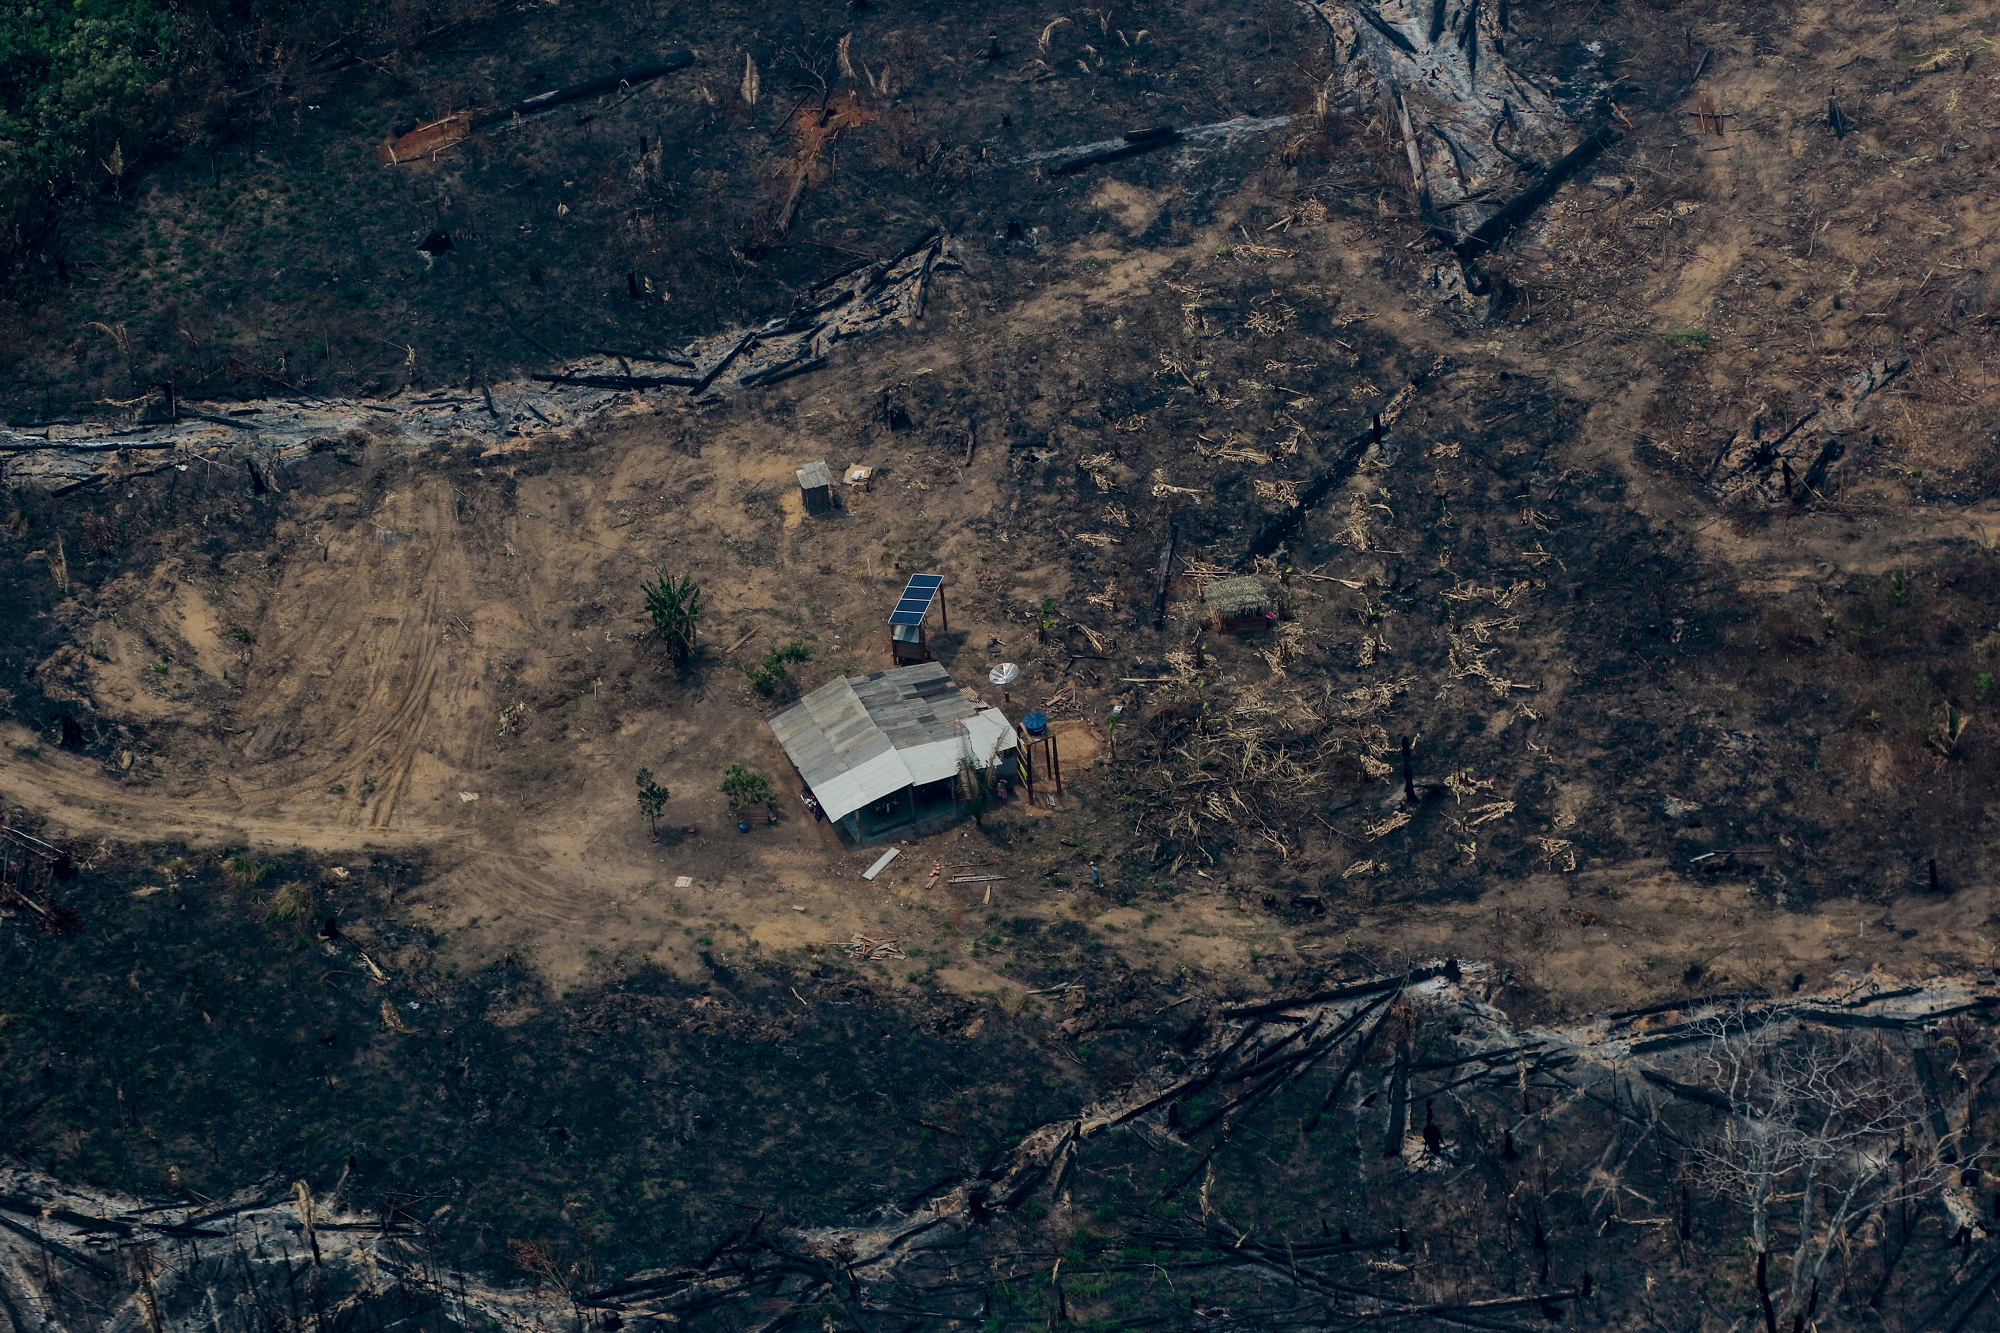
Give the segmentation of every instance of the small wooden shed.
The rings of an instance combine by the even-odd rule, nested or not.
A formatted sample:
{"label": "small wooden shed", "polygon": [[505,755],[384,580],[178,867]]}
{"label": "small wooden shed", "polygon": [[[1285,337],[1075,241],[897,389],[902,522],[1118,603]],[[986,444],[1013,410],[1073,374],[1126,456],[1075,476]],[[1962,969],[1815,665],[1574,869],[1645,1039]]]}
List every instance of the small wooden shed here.
{"label": "small wooden shed", "polygon": [[1253,576],[1234,576],[1213,581],[1204,591],[1203,600],[1212,628],[1218,632],[1239,634],[1265,631],[1275,627],[1279,617],[1278,602],[1266,582]]}
{"label": "small wooden shed", "polygon": [[797,470],[796,474],[801,490],[805,509],[808,513],[815,514],[827,513],[837,508],[833,476],[826,461],[820,459]]}
{"label": "small wooden shed", "polygon": [[910,578],[889,619],[892,665],[900,666],[933,661],[933,654],[926,621],[933,606],[938,609],[943,629],[948,630],[948,615],[944,604],[942,575],[914,574]]}

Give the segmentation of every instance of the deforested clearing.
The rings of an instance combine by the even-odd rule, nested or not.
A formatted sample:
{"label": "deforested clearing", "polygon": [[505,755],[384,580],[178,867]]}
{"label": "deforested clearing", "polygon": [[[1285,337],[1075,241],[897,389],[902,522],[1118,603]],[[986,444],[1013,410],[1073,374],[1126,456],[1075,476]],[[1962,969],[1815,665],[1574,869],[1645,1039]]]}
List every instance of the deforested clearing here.
{"label": "deforested clearing", "polygon": [[1879,8],[1398,0],[1029,12],[998,5],[175,7],[122,3],[0,17],[0,272],[0,1132],[0,1308],[20,1329],[275,1330],[1534,1327],[1969,1330],[2000,1322],[1992,814],[2000,572],[1985,176],[1996,152],[1991,2]]}

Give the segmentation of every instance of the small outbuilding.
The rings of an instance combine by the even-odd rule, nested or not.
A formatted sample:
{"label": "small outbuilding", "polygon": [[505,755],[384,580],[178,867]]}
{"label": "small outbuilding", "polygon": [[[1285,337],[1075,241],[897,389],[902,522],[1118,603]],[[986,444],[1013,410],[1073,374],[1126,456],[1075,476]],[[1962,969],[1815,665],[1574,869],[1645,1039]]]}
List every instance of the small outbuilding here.
{"label": "small outbuilding", "polygon": [[1278,604],[1268,585],[1262,580],[1253,576],[1235,576],[1216,580],[1208,585],[1202,597],[1213,630],[1223,633],[1247,633],[1267,630],[1275,627],[1279,618]]}
{"label": "small outbuilding", "polygon": [[944,603],[943,578],[940,574],[912,574],[888,620],[892,666],[900,666],[931,662],[934,656],[927,620],[934,607],[938,612],[942,629],[948,632],[948,613]]}
{"label": "small outbuilding", "polygon": [[796,471],[805,509],[809,514],[820,514],[830,512],[838,507],[832,473],[826,461],[822,460],[810,463]]}
{"label": "small outbuilding", "polygon": [[943,665],[932,662],[832,680],[767,719],[818,810],[856,844],[936,830],[962,816],[969,793],[961,790],[961,776],[972,768],[1011,778],[1015,765],[1016,733],[1002,712],[973,699],[952,682]]}

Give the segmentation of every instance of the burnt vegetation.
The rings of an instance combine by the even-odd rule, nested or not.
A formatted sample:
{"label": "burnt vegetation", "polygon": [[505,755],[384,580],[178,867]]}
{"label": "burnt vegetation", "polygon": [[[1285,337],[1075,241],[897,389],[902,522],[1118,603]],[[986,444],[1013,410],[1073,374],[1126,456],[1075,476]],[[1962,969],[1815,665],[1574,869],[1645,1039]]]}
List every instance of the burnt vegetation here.
{"label": "burnt vegetation", "polygon": [[[0,183],[12,188],[0,354],[9,491],[0,522],[0,847],[0,1311],[14,1328],[369,1333],[506,1329],[1544,1328],[1977,1330],[2000,1318],[1999,1074],[1987,909],[2000,604],[1990,511],[1992,396],[1974,343],[1993,313],[1971,195],[1993,155],[1989,41],[1971,17],[1444,1],[1053,11],[851,3],[156,10],[135,0],[36,23],[0,99]],[[953,622],[925,646],[991,703],[1052,716],[1069,753],[1062,799],[976,786],[977,822],[917,845],[879,882],[801,807],[761,718],[830,675],[881,667],[880,592],[945,569]],[[824,508],[790,489],[812,459],[831,465]],[[108,30],[131,57],[69,69]],[[615,825],[591,804],[615,769]]]}
{"label": "burnt vegetation", "polygon": [[[540,1233],[506,1242],[507,1288],[440,1266],[468,1237],[428,1193],[375,1192],[353,1158],[332,1184],[272,1188],[146,1207],[22,1177],[0,1208],[43,1221],[0,1242],[36,1265],[16,1290],[65,1326],[125,1309],[230,1328],[473,1329],[559,1318],[606,1330],[658,1320],[715,1329],[799,1322],[1022,1325],[1344,1328],[1359,1322],[1525,1328],[1575,1321],[1682,1327],[1714,1314],[1765,1327],[1973,1328],[2000,1266],[1979,1233],[1991,1185],[1981,1167],[1993,1129],[1991,995],[1944,986],[1792,997],[1703,996],[1608,1015],[1582,1027],[1515,1025],[1480,966],[1449,961],[1396,976],[1352,980],[1256,1005],[1166,1004],[1147,986],[1115,991],[1062,1026],[1081,1048],[1122,1037],[1153,1063],[1133,1082],[1069,1115],[1011,1128],[1019,1142],[966,1155],[910,1195],[844,1227],[746,1201],[699,1254],[615,1278],[599,1267],[608,1249]],[[505,1189],[561,1189],[569,1225],[612,1147],[605,1124],[568,1123],[557,1108],[538,1127],[554,1136],[535,1175]],[[635,1021],[684,1044],[728,1019],[666,1020],[659,993],[629,986],[579,1006],[597,1061],[624,1061],[616,1034]],[[918,1120],[940,1142],[976,1131],[962,1108],[931,1106]],[[452,1055],[465,1081],[482,1045],[473,1015]],[[821,1005],[841,992],[799,976]],[[720,1201],[767,1186],[763,1171]]]}
{"label": "burnt vegetation", "polygon": [[[1027,1078],[1003,1028],[961,1036],[978,1010],[945,1002],[925,1020],[846,967],[717,966],[705,985],[642,969],[555,995],[512,959],[469,973],[435,959],[436,938],[393,922],[383,906],[425,879],[422,864],[383,857],[338,877],[311,861],[160,846],[139,853],[86,850],[73,881],[54,886],[53,899],[91,928],[51,932],[25,904],[5,907],[4,1121],[10,1154],[109,1189],[200,1204],[268,1178],[287,1193],[296,1174],[354,1206],[419,1227],[436,1261],[508,1272],[513,1241],[542,1243],[614,1271],[690,1256],[759,1214],[786,1225],[831,1223],[886,1191],[900,1195],[969,1168],[1075,1095],[1064,1076]],[[980,1050],[993,1052],[991,1081],[977,1088],[961,1080]],[[919,1066],[943,1080],[921,1094],[910,1081]],[[147,1021],[128,1019],[141,996]]]}

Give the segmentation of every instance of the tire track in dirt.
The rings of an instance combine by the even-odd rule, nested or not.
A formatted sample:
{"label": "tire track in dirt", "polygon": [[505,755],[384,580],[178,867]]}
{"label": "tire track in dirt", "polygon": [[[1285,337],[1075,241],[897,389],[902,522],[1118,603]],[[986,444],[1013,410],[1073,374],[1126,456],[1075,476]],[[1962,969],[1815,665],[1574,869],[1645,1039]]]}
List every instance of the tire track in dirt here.
{"label": "tire track in dirt", "polygon": [[417,615],[403,617],[396,646],[409,645],[398,657],[414,659],[406,670],[400,697],[365,744],[364,753],[379,757],[391,774],[367,812],[367,823],[372,829],[390,825],[399,804],[409,793],[419,753],[424,746],[433,711],[433,690],[437,684],[440,625],[438,619],[439,586],[437,580],[438,551],[433,545],[415,578],[422,583]]}
{"label": "tire track in dirt", "polygon": [[548,858],[539,846],[477,846],[478,834],[409,818],[362,827],[350,814],[332,820],[285,813],[278,804],[236,803],[227,800],[166,798],[117,784],[88,760],[38,747],[31,732],[12,725],[0,727],[0,809],[26,809],[58,826],[67,836],[128,841],[182,841],[201,848],[243,843],[300,849],[337,856],[368,850],[423,850],[440,858],[446,866],[426,887],[434,895],[476,902],[481,913],[534,931],[573,928],[583,913],[560,906],[577,901],[571,888],[535,869]]}
{"label": "tire track in dirt", "polygon": [[[593,911],[562,851],[528,830],[465,825],[454,788],[477,786],[493,756],[482,664],[495,642],[537,643],[558,632],[550,613],[562,605],[569,572],[537,525],[511,535],[529,561],[503,567],[520,580],[504,616],[519,623],[475,629],[455,608],[475,605],[471,591],[495,581],[480,544],[457,516],[448,480],[428,479],[384,496],[380,507],[352,525],[346,552],[337,538],[330,560],[293,563],[263,598],[265,607],[286,609],[263,617],[237,723],[252,728],[194,797],[170,798],[120,782],[89,760],[40,748],[24,729],[0,747],[0,801],[29,807],[70,835],[134,840],[172,838],[209,846],[244,841],[338,854],[366,847],[422,848],[440,854],[427,895],[476,905],[474,910],[539,935],[576,929]],[[432,783],[443,789],[443,805],[430,805]]]}
{"label": "tire track in dirt", "polygon": [[[326,609],[299,645],[277,645],[287,661],[322,662],[324,678],[348,683],[336,699],[316,702],[284,687],[291,682],[282,674],[270,685],[266,741],[245,757],[271,752],[280,736],[294,752],[321,757],[292,773],[278,774],[245,794],[251,807],[274,811],[296,802],[325,803],[330,787],[367,783],[359,801],[343,807],[339,820],[350,828],[394,828],[429,758],[450,769],[457,715],[471,711],[477,685],[455,677],[443,655],[446,589],[467,586],[473,573],[448,504],[449,485],[433,481],[419,493],[411,512],[382,514],[381,520],[397,525],[374,529],[405,549],[393,562],[343,561],[340,574],[319,574],[286,593],[286,599]],[[316,713],[338,716],[324,737],[313,737],[309,721]],[[325,586],[337,577],[365,583],[345,590]]]}
{"label": "tire track in dirt", "polygon": [[0,724],[0,804],[31,811],[75,834],[129,840],[180,840],[209,845],[244,841],[330,852],[366,847],[441,847],[463,838],[464,831],[435,826],[409,826],[360,841],[345,826],[259,810],[227,799],[170,797],[116,783],[87,760],[46,750],[25,727]]}
{"label": "tire track in dirt", "polygon": [[421,737],[436,673],[435,578],[438,540],[434,526],[425,537],[411,540],[402,571],[381,599],[396,610],[396,628],[372,659],[360,692],[362,700],[345,726],[335,731],[334,743],[365,770],[386,769],[386,781],[371,771],[370,778],[377,782],[375,799],[364,802],[351,818],[377,829],[391,821],[398,801],[407,790],[417,740]]}
{"label": "tire track in dirt", "polygon": [[480,914],[492,919],[507,918],[517,929],[524,925],[534,928],[564,927],[576,924],[579,912],[558,910],[551,905],[573,899],[573,895],[560,884],[535,869],[536,859],[519,851],[484,848],[431,882],[428,891],[448,898],[478,904]]}

